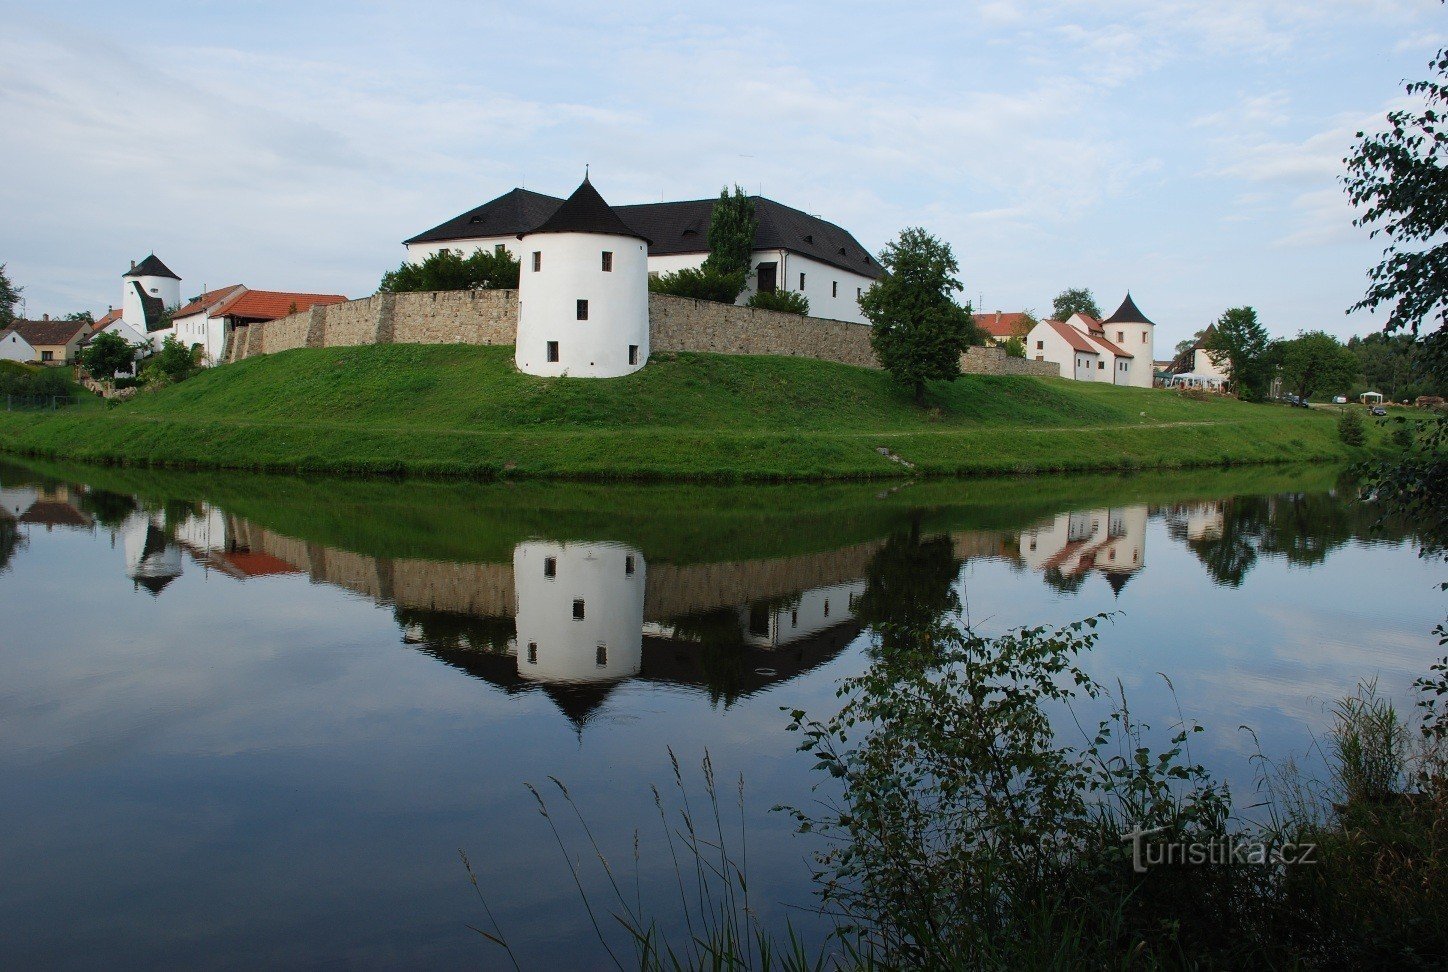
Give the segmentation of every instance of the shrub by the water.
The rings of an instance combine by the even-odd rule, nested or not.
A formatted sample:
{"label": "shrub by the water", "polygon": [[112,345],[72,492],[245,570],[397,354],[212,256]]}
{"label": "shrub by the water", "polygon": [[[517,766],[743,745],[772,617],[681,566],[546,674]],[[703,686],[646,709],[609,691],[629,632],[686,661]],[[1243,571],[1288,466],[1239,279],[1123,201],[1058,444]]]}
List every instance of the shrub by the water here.
{"label": "shrub by the water", "polygon": [[1365,440],[1365,424],[1361,415],[1356,409],[1349,408],[1340,418],[1338,422],[1338,431],[1341,441],[1350,446],[1362,446]]}
{"label": "shrub by the water", "polygon": [[773,291],[758,291],[751,295],[748,301],[750,307],[804,315],[809,314],[809,302],[806,296],[800,292],[777,289]]}

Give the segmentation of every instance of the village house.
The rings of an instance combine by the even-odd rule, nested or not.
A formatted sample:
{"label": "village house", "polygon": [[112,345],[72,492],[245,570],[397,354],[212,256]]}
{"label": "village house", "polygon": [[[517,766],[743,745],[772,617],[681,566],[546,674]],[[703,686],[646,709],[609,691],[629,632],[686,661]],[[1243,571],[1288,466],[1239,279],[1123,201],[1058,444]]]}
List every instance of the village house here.
{"label": "village house", "polygon": [[1003,345],[1014,337],[1024,342],[1026,337],[1036,322],[1030,315],[1024,312],[1002,312],[998,310],[993,312],[975,312],[974,317],[975,322],[985,335],[990,345]]}
{"label": "village house", "polygon": [[2,329],[0,333],[0,360],[5,360],[26,363],[36,361],[38,356],[33,346],[18,332],[12,329]]}
{"label": "village house", "polygon": [[[809,301],[811,316],[866,323],[857,300],[882,273],[877,260],[846,230],[823,219],[760,196],[752,196],[757,222],[750,276],[738,303],[745,303],[755,291],[793,290],[802,293]],[[417,264],[439,250],[452,249],[467,255],[476,250],[505,250],[524,263],[527,253],[519,237],[539,228],[557,212],[565,200],[522,188],[517,188],[404,241],[408,259]],[[647,243],[647,272],[664,273],[700,266],[708,254],[708,230],[716,198],[610,207],[624,226]]]}
{"label": "village house", "polygon": [[[46,314],[41,320],[15,320],[0,345],[7,351],[2,356],[10,360],[21,360],[56,366],[74,364],[82,342],[92,333],[91,321],[52,319]],[[29,357],[10,357],[10,353],[25,354],[23,344],[30,347]]]}
{"label": "village house", "polygon": [[95,321],[88,341],[103,333],[114,333],[132,345],[144,343],[148,340],[143,330],[139,330],[124,320],[121,308],[110,307],[105,315]]}
{"label": "village house", "polygon": [[1167,369],[1168,375],[1164,380],[1169,384],[1182,387],[1196,387],[1217,390],[1224,390],[1230,382],[1230,366],[1224,355],[1210,352],[1205,348],[1215,333],[1214,325],[1209,325],[1190,346],[1177,355]]}
{"label": "village house", "polygon": [[347,299],[344,295],[252,290],[243,285],[237,284],[203,293],[172,313],[170,325],[150,334],[152,342],[158,350],[168,336],[189,348],[201,347],[202,363],[211,366],[222,360],[229,336],[236,327],[276,319],[309,310],[312,306],[342,303]]}
{"label": "village house", "polygon": [[1025,338],[1027,356],[1035,360],[1053,363],[1059,366],[1062,377],[1085,381],[1105,382],[1124,386],[1151,387],[1154,335],[1155,325],[1137,308],[1129,292],[1116,311],[1103,321],[1082,313],[1073,314],[1067,321],[1045,320],[1033,327]]}

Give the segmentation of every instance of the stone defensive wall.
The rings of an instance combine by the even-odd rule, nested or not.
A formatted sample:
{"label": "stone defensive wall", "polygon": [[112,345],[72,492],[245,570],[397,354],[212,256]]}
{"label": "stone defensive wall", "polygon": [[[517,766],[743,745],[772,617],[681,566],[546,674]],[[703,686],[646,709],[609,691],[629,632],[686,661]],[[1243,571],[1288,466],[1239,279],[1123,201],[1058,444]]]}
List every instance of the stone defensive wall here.
{"label": "stone defensive wall", "polygon": [[[226,362],[302,347],[340,347],[373,344],[442,344],[513,345],[518,317],[517,290],[464,291],[382,294],[343,303],[313,307],[306,312],[234,329],[223,355]],[[708,352],[727,354],[800,356],[877,369],[867,325],[658,294],[650,294],[650,345],[653,353]],[[961,359],[962,372],[973,374],[1015,374],[1060,377],[1057,365],[1007,356],[999,347],[971,348]]]}

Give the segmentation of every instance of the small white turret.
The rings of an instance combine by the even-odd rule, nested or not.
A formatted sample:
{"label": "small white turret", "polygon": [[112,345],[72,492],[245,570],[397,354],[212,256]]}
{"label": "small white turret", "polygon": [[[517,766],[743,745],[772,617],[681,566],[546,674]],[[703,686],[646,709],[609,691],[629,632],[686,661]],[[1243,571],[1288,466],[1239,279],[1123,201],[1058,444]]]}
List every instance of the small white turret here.
{"label": "small white turret", "polygon": [[1121,347],[1132,356],[1129,372],[1130,380],[1126,383],[1134,386],[1149,388],[1153,386],[1154,366],[1154,324],[1139,310],[1128,292],[1118,309],[1101,323],[1104,336]]}
{"label": "small white turret", "polygon": [[648,241],[626,225],[586,179],[578,188],[542,225],[519,236],[522,243],[515,361],[520,371],[535,375],[609,378],[629,374],[645,366],[649,352]]}
{"label": "small white turret", "polygon": [[165,310],[177,307],[180,303],[180,278],[154,255],[150,254],[138,264],[133,263],[131,269],[123,275],[122,320],[144,335],[158,321]]}

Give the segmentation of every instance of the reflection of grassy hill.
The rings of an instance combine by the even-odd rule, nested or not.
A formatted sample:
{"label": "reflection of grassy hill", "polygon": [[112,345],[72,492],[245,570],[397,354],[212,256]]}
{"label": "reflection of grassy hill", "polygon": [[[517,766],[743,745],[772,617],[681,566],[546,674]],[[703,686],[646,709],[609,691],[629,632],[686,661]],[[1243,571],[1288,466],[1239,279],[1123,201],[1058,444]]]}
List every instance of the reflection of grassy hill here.
{"label": "reflection of grassy hill", "polygon": [[879,452],[887,449],[926,472],[939,474],[1202,465],[1343,456],[1333,421],[1323,414],[1228,401],[1194,401],[1166,392],[1032,378],[972,376],[932,389],[930,407],[921,411],[881,372],[803,359],[692,354],[657,359],[636,375],[613,380],[541,379],[519,374],[511,366],[511,349],[449,346],[374,346],[290,351],[226,366],[97,415],[0,415],[0,447],[46,455],[167,465],[284,470],[622,478],[764,479],[908,474],[907,468]]}
{"label": "reflection of grassy hill", "polygon": [[[887,536],[917,523],[925,534],[965,530],[1013,530],[1063,510],[1145,503],[1164,504],[1234,495],[1317,491],[1332,487],[1338,473],[1333,467],[1257,467],[1238,469],[918,482],[890,488],[860,484],[725,486],[531,483],[473,484],[460,482],[323,479],[254,474],[141,470],[35,462],[26,464],[41,474],[119,493],[135,493],[154,506],[177,500],[203,500],[285,535],[372,556],[476,562],[509,562],[515,542],[528,538],[610,540],[635,544],[652,560],[684,564],[774,558],[823,552]],[[14,478],[0,466],[0,483]]]}

